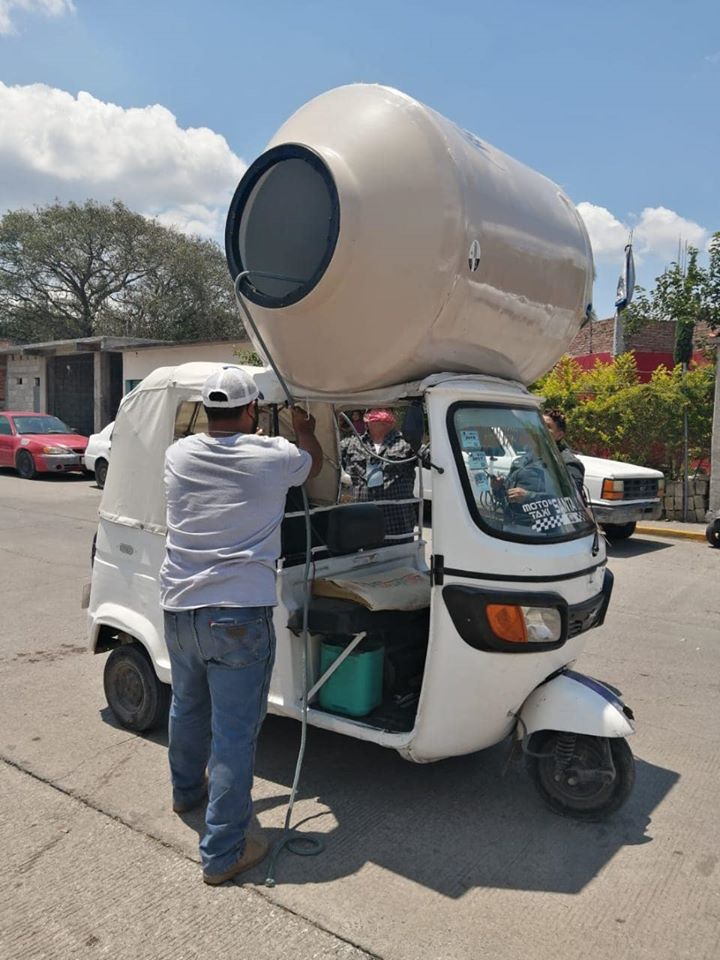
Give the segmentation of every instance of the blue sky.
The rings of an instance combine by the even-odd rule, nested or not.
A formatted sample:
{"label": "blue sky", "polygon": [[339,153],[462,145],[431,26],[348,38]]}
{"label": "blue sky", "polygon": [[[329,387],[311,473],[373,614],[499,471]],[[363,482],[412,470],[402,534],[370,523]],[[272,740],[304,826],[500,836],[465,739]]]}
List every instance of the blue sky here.
{"label": "blue sky", "polygon": [[609,315],[628,228],[635,227],[638,281],[647,287],[676,252],[679,238],[703,246],[712,232],[720,229],[720,122],[720,4],[715,0],[608,0],[593,4],[576,0],[507,0],[503,3],[411,0],[302,0],[259,3],[173,0],[0,0],[0,209],[64,199],[120,197],[131,206],[187,230],[219,238],[229,199],[246,163],[254,158],[286,117],[312,96],[348,81],[380,82],[398,87],[558,182],[580,207],[593,241],[598,276],[594,300],[599,316]]}

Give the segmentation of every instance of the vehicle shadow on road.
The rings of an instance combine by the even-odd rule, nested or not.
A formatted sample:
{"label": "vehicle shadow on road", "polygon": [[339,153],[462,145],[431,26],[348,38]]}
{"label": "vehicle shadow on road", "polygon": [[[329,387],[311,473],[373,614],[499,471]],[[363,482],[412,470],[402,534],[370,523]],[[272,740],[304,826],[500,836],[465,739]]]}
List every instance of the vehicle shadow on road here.
{"label": "vehicle shadow on road", "polygon": [[635,556],[647,555],[659,551],[670,549],[675,545],[673,542],[659,542],[655,540],[644,539],[637,535],[630,539],[622,541],[608,541],[608,558],[619,557],[624,557],[631,558]]}
{"label": "vehicle shadow on road", "polygon": [[65,483],[90,482],[94,480],[93,477],[80,472],[40,472],[31,482],[20,477],[14,468],[6,467],[0,467],[0,477],[13,477],[20,483],[26,483],[30,482],[35,483],[42,482]]}
{"label": "vehicle shadow on road", "polygon": [[[427,764],[414,764],[404,760],[394,751],[318,729],[310,729],[293,826],[322,838],[327,848],[319,857],[298,857],[283,852],[276,868],[280,884],[328,883],[354,874],[370,862],[454,899],[477,887],[578,894],[609,862],[622,847],[651,843],[652,814],[680,778],[680,774],[636,757],[636,788],[620,812],[605,822],[585,823],[557,816],[544,807],[520,761],[504,772],[510,741],[476,754]],[[292,783],[299,741],[299,724],[291,719],[268,716],[260,734],[256,763],[255,811],[266,824],[271,843],[279,838]],[[201,837],[204,830],[204,806],[181,816],[182,821]],[[166,749],[167,731],[158,729],[142,738]],[[100,712],[105,723],[117,726],[108,709]]]}
{"label": "vehicle shadow on road", "polygon": [[[635,790],[623,810],[604,823],[583,823],[559,817],[544,808],[521,764],[514,764],[503,778],[508,742],[481,753],[425,765],[411,764],[390,750],[316,729],[310,732],[299,797],[313,798],[333,816],[338,826],[323,835],[327,850],[317,858],[300,858],[284,853],[278,868],[280,883],[325,883],[353,874],[369,861],[454,899],[475,887],[495,887],[577,894],[599,873],[623,846],[649,843],[651,814],[679,779],[678,773],[638,759]],[[258,747],[256,773],[261,779],[286,786],[288,791],[256,802],[257,813],[287,804],[298,746],[298,725],[284,718],[268,717]],[[302,829],[312,833],[311,823]]]}

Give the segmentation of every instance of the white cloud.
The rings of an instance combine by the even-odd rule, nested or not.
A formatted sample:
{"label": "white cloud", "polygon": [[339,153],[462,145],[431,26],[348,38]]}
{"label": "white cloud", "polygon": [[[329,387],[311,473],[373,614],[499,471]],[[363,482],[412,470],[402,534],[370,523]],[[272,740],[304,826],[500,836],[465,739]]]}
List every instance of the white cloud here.
{"label": "white cloud", "polygon": [[598,259],[616,258],[619,249],[622,254],[629,232],[629,228],[618,220],[610,211],[603,207],[585,201],[577,204],[577,209],[584,221],[591,241],[594,257]]}
{"label": "white cloud", "polygon": [[219,238],[224,217],[233,192],[247,165],[233,153],[223,137],[207,128],[180,128],[174,115],[162,105],[126,109],[81,92],[75,97],[64,91],[43,85],[8,86],[0,82],[0,209],[47,204],[54,200],[122,200],[131,208],[173,224],[186,231]]}
{"label": "white cloud", "polygon": [[0,34],[11,34],[15,32],[12,14],[18,11],[24,11],[36,13],[50,17],[60,17],[67,13],[75,13],[75,8],[73,0],[0,0]]}
{"label": "white cloud", "polygon": [[638,263],[644,259],[667,261],[677,258],[679,240],[703,249],[710,233],[700,225],[663,206],[645,208],[638,217],[629,217],[623,222],[605,208],[586,201],[578,204],[578,209],[585,222],[591,241],[595,258],[599,261],[610,261],[621,262],[624,247],[632,229],[635,256]]}
{"label": "white cloud", "polygon": [[662,259],[677,259],[679,241],[686,242],[700,249],[704,247],[709,237],[709,232],[698,224],[685,218],[673,211],[662,207],[646,208],[642,211],[634,231],[634,236],[640,252]]}

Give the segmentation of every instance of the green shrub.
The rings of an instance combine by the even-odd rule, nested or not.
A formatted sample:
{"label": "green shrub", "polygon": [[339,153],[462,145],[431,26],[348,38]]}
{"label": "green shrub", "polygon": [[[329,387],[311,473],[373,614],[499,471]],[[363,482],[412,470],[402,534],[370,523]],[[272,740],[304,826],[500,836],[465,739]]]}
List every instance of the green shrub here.
{"label": "green shrub", "polygon": [[582,453],[646,465],[662,470],[670,478],[678,477],[682,471],[683,431],[683,410],[688,412],[689,458],[692,465],[709,459],[711,441],[715,368],[711,365],[698,366],[683,376],[680,365],[671,370],[661,366],[655,370],[649,382],[640,383],[634,356],[629,353],[618,356],[611,364],[596,363],[591,370],[583,370],[573,358],[566,356],[544,377],[533,386],[533,391],[543,396],[545,409],[559,408],[566,415],[568,439],[572,447]]}

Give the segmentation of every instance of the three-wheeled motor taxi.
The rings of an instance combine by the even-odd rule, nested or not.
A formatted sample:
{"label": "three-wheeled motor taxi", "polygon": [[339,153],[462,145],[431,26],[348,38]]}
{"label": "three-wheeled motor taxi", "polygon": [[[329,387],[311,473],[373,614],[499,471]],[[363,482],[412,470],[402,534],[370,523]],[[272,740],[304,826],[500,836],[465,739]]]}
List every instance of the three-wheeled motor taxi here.
{"label": "three-wheeled motor taxi", "polygon": [[[560,357],[587,315],[592,281],[592,259],[587,234],[574,207],[555,185],[396,90],[355,84],[320,96],[295,114],[245,174],[232,201],[226,235],[228,262],[251,335],[273,367],[252,370],[262,393],[262,428],[293,439],[285,389],[315,417],[325,465],[301,498],[288,497],[278,567],[277,652],[268,709],[325,729],[395,749],[410,761],[425,762],[476,751],[513,737],[544,800],[557,812],[592,820],[618,809],[632,788],[635,764],[625,739],[633,730],[632,715],[613,688],[572,670],[591,628],[602,625],[613,588],[603,540],[542,422],[538,399],[526,388]],[[107,698],[120,723],[143,730],[162,720],[171,677],[156,583],[164,552],[163,454],[172,440],[206,428],[200,388],[216,364],[194,363],[156,370],[123,399],[113,431],[113,457],[103,494],[89,602],[91,650],[110,653],[104,674]],[[339,419],[344,411],[391,406],[408,430],[426,434],[422,455],[433,471],[432,535],[426,543],[421,500],[354,502],[342,482]],[[386,511],[400,505],[411,518],[405,531],[389,533]],[[509,463],[502,455],[508,446],[519,455]]]}

